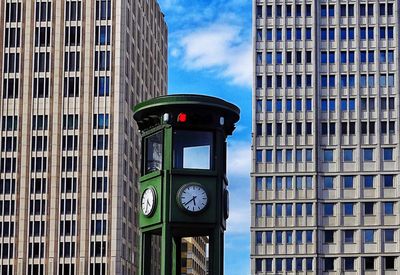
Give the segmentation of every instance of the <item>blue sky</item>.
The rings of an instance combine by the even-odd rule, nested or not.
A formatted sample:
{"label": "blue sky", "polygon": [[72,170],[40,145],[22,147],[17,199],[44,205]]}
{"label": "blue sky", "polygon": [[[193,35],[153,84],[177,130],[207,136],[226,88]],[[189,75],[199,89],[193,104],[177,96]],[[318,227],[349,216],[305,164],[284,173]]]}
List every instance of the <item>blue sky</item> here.
{"label": "blue sky", "polygon": [[228,221],[228,228],[225,235],[225,275],[246,275],[250,273],[249,260],[250,238],[249,234],[250,214],[250,177],[251,111],[252,60],[251,31],[251,0],[159,0],[160,6],[165,15],[169,31],[169,93],[192,93],[205,94],[222,98],[239,106],[241,110],[241,117],[233,136],[229,138],[228,159],[228,172],[230,195],[230,217]]}

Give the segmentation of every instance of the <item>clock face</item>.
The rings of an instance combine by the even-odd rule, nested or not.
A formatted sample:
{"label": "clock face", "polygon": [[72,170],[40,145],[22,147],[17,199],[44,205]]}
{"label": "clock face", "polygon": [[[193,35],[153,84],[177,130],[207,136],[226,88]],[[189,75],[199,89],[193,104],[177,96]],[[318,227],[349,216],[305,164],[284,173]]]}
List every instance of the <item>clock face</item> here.
{"label": "clock face", "polygon": [[150,216],[153,214],[156,207],[156,192],[154,188],[152,187],[147,187],[142,194],[141,205],[142,211],[144,215],[149,217]]}
{"label": "clock face", "polygon": [[224,210],[224,214],[225,220],[228,219],[229,215],[229,191],[226,189],[225,188],[224,195],[224,205],[225,203],[224,208],[225,208]]}
{"label": "clock face", "polygon": [[195,183],[189,183],[182,186],[178,192],[178,202],[181,207],[187,211],[192,213],[196,213],[200,212],[205,209],[208,203],[208,197],[205,189],[202,185]]}

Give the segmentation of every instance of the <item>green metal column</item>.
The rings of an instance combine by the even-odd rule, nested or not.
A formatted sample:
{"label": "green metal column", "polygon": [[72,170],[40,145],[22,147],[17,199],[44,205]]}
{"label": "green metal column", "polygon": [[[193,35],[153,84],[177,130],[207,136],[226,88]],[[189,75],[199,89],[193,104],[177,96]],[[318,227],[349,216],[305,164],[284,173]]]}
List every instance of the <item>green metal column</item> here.
{"label": "green metal column", "polygon": [[171,229],[169,225],[165,224],[163,224],[162,228],[161,249],[161,275],[175,275],[172,270],[173,264],[176,260],[176,256],[173,252],[173,239]]}
{"label": "green metal column", "polygon": [[223,245],[224,243],[223,232],[220,228],[217,228],[213,229],[211,234],[209,237],[210,241],[209,260],[209,275],[223,275],[224,268],[223,255]]}
{"label": "green metal column", "polygon": [[151,261],[148,259],[151,259],[151,245],[152,235],[149,233],[142,233],[141,244],[141,250],[140,261],[141,261],[140,268],[143,269],[139,271],[139,274],[151,274]]}
{"label": "green metal column", "polygon": [[174,274],[179,275],[181,275],[181,246],[182,238],[180,237],[174,237],[174,256],[175,254]]}

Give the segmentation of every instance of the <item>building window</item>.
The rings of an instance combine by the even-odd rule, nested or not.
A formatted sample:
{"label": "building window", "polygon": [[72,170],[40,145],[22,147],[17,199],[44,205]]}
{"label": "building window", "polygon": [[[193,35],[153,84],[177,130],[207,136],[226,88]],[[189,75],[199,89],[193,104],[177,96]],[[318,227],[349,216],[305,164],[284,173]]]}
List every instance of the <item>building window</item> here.
{"label": "building window", "polygon": [[371,202],[365,202],[364,205],[364,215],[374,215],[374,209],[375,203]]}
{"label": "building window", "polygon": [[354,176],[343,176],[343,185],[345,189],[350,189],[354,188]]}
{"label": "building window", "polygon": [[385,267],[384,265],[385,270],[394,270],[395,268],[395,262],[397,257],[393,256],[386,256],[385,258],[384,256],[384,261]]}
{"label": "building window", "polygon": [[373,161],[374,159],[374,149],[370,148],[367,148],[363,149],[363,160],[366,161]]}
{"label": "building window", "polygon": [[107,171],[108,169],[108,156],[93,156],[92,165],[92,167],[93,171]]}
{"label": "building window", "polygon": [[383,175],[384,188],[393,188],[394,184],[394,175]]}
{"label": "building window", "polygon": [[344,230],[344,242],[347,243],[354,243],[354,230]]}
{"label": "building window", "polygon": [[333,189],[334,185],[334,177],[332,176],[325,176],[323,177],[324,189]]}
{"label": "building window", "polygon": [[110,45],[111,29],[111,27],[109,26],[96,26],[95,34],[96,44],[97,45]]}
{"label": "building window", "polygon": [[33,89],[33,97],[36,98],[48,98],[49,94],[49,78],[45,77],[46,78],[34,78]]}
{"label": "building window", "polygon": [[[72,21],[81,20],[81,2],[79,1],[68,1],[66,2],[65,11],[65,20],[68,21]],[[97,13],[96,14],[97,16]]]}
{"label": "building window", "polygon": [[333,216],[334,214],[334,203],[324,203],[323,205],[324,213],[323,211],[324,216]]}
{"label": "building window", "polygon": [[347,216],[353,216],[354,214],[354,203],[344,203],[343,206],[344,215]]}
{"label": "building window", "polygon": [[110,90],[110,77],[106,76],[108,77],[95,77],[94,82],[94,96],[109,96]]}
{"label": "building window", "polygon": [[368,176],[363,176],[364,186],[364,188],[374,188],[374,176],[372,175],[366,175]]}
{"label": "building window", "polygon": [[394,215],[394,202],[385,202],[383,203],[384,207],[384,214],[387,215]]}
{"label": "building window", "polygon": [[8,3],[10,2],[6,3],[6,16],[5,18],[6,22],[21,22],[21,14],[22,16],[21,9],[21,3]]}
{"label": "building window", "polygon": [[51,21],[51,3],[47,2],[37,2],[36,5],[36,22]]}
{"label": "building window", "polygon": [[375,270],[375,257],[364,257],[364,266],[365,270]]}
{"label": "building window", "polygon": [[364,235],[364,243],[374,243],[374,238],[375,230],[371,229],[365,229],[364,231],[363,229]]}
{"label": "building window", "polygon": [[334,235],[335,231],[333,230],[324,230],[324,242],[330,244],[330,243],[334,243]]}
{"label": "building window", "polygon": [[335,268],[335,258],[324,258],[324,271],[333,271]]}
{"label": "building window", "polygon": [[[63,115],[63,129],[65,130],[69,130],[78,129],[79,127],[79,115],[77,114],[69,114],[67,115]],[[94,116],[96,116],[95,114]]]}
{"label": "building window", "polygon": [[79,77],[73,77],[69,76],[64,78],[64,97],[78,97],[79,95],[80,82]]}
{"label": "building window", "polygon": [[325,149],[324,152],[324,161],[327,162],[332,162],[334,157],[334,150],[332,149]]}
{"label": "building window", "polygon": [[392,161],[393,159],[393,148],[384,148],[383,151],[383,160],[386,161]]}
{"label": "building window", "polygon": [[353,257],[345,257],[344,259],[343,257],[344,263],[344,270],[347,271],[353,271],[355,270],[354,267],[355,258]]}
{"label": "building window", "polygon": [[109,114],[95,114],[94,113],[93,118],[94,129],[100,129],[105,128],[103,129],[108,129],[109,125]]}

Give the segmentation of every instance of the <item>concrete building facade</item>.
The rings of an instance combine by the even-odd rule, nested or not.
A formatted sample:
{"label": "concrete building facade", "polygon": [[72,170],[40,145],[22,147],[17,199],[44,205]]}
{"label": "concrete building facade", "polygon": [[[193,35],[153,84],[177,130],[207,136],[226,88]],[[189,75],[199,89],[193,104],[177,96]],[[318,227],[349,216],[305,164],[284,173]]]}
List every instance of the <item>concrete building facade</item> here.
{"label": "concrete building facade", "polygon": [[328,1],[253,0],[253,49],[254,67],[251,210],[251,274],[398,274],[400,269],[400,199],[399,174],[400,169],[399,124],[399,6],[399,1]]}
{"label": "concrete building facade", "polygon": [[0,2],[0,19],[2,27],[0,31],[1,96],[0,221],[0,274],[58,274],[62,275],[85,274],[137,274],[138,260],[138,235],[137,220],[139,163],[140,159],[139,143],[140,138],[133,119],[132,107],[138,102],[167,93],[167,30],[163,15],[155,0],[37,0],[31,1],[5,0]]}
{"label": "concrete building facade", "polygon": [[208,275],[208,237],[204,236],[201,237],[190,237],[182,239],[181,252],[182,261],[181,264],[181,275]]}

